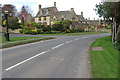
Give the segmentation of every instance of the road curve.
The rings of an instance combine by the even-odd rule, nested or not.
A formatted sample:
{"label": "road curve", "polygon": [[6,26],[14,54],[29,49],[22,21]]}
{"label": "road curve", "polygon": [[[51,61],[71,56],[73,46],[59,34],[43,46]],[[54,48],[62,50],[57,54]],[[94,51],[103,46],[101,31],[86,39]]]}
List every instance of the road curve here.
{"label": "road curve", "polygon": [[3,78],[90,78],[91,76],[90,67],[89,54],[88,50],[91,43],[96,39],[101,37],[111,35],[107,33],[103,34],[86,35],[76,36],[68,36],[60,37],[56,39],[45,41],[32,43],[30,44],[8,48],[2,50],[2,68]]}

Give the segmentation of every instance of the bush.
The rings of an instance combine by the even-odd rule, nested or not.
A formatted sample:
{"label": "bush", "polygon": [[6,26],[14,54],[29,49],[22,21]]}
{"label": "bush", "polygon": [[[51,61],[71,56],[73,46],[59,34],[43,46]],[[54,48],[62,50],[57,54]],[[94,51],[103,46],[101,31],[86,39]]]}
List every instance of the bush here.
{"label": "bush", "polygon": [[38,29],[37,32],[39,34],[43,33],[44,32],[40,29]]}
{"label": "bush", "polygon": [[23,34],[29,34],[30,32],[30,30],[23,30]]}
{"label": "bush", "polygon": [[33,30],[29,31],[29,35],[30,34],[34,35],[38,33],[37,32],[36,30]]}
{"label": "bush", "polygon": [[69,29],[70,33],[79,32],[81,32],[85,31],[79,28],[75,28],[77,29]]}
{"label": "bush", "polygon": [[59,31],[51,31],[52,34],[59,34],[61,32]]}
{"label": "bush", "polygon": [[51,33],[51,27],[49,26],[44,26],[43,28],[42,26],[42,31],[45,33]]}
{"label": "bush", "polygon": [[112,27],[110,26],[106,26],[106,29],[112,29]]}
{"label": "bush", "polygon": [[95,31],[95,26],[90,26],[89,29],[89,31]]}
{"label": "bush", "polygon": [[23,30],[18,31],[22,34],[23,32]]}
{"label": "bush", "polygon": [[27,30],[23,29],[19,31],[20,33],[25,34],[29,34],[29,30]]}
{"label": "bush", "polygon": [[25,29],[18,31],[23,34],[33,34],[34,35],[39,33],[35,30],[23,30]]}
{"label": "bush", "polygon": [[72,33],[71,30],[67,30],[63,33]]}
{"label": "bush", "polygon": [[64,32],[66,30],[62,24],[54,24],[52,28],[52,30],[57,31]]}

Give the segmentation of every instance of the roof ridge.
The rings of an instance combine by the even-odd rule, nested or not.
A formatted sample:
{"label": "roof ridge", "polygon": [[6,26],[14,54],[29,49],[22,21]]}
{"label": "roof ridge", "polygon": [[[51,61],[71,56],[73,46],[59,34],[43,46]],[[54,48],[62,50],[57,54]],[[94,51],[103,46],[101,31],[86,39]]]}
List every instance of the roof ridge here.
{"label": "roof ridge", "polygon": [[68,10],[64,11],[58,11],[61,12],[65,12],[70,11],[72,10]]}
{"label": "roof ridge", "polygon": [[42,9],[53,8],[57,8],[53,6],[51,7],[45,7],[40,9]]}

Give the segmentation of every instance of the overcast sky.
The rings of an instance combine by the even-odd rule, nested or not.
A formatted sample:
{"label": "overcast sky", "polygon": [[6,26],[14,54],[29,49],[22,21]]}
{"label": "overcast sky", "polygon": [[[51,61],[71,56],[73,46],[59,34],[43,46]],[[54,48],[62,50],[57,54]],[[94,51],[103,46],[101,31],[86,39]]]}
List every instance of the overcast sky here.
{"label": "overcast sky", "polygon": [[82,10],[84,14],[85,19],[86,18],[90,17],[90,19],[96,18],[97,19],[99,18],[97,14],[96,16],[96,13],[93,9],[96,7],[94,6],[100,2],[102,1],[100,0],[0,0],[0,2],[2,5],[5,4],[11,4],[15,5],[18,11],[20,10],[23,5],[26,5],[30,7],[34,13],[36,16],[36,14],[38,11],[38,5],[41,4],[43,8],[46,7],[50,7],[54,5],[54,1],[55,2],[57,3],[57,7],[59,11],[70,10],[71,8],[75,8],[74,9],[76,13],[76,14],[80,15]]}

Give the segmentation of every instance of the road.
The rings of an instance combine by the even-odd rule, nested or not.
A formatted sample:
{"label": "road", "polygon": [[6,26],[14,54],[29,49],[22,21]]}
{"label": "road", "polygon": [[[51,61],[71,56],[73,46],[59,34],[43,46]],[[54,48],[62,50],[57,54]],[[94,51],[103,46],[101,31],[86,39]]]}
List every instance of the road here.
{"label": "road", "polygon": [[[32,37],[30,36],[34,37],[32,36],[37,37],[53,37],[60,38],[64,36],[51,36],[53,35],[49,36],[37,35],[24,34],[11,33],[8,35],[11,37]],[[3,34],[4,36],[4,33],[0,33],[0,35]],[[0,38],[1,38],[1,37],[0,36]]]}
{"label": "road", "polygon": [[89,78],[91,77],[91,73],[90,68],[91,68],[90,64],[89,55],[88,49],[89,49],[91,43],[96,39],[101,37],[111,35],[107,33],[103,34],[86,35],[76,36],[68,36],[60,37],[56,39],[45,41],[37,42],[20,46],[4,49],[2,51],[2,68],[3,78]]}

